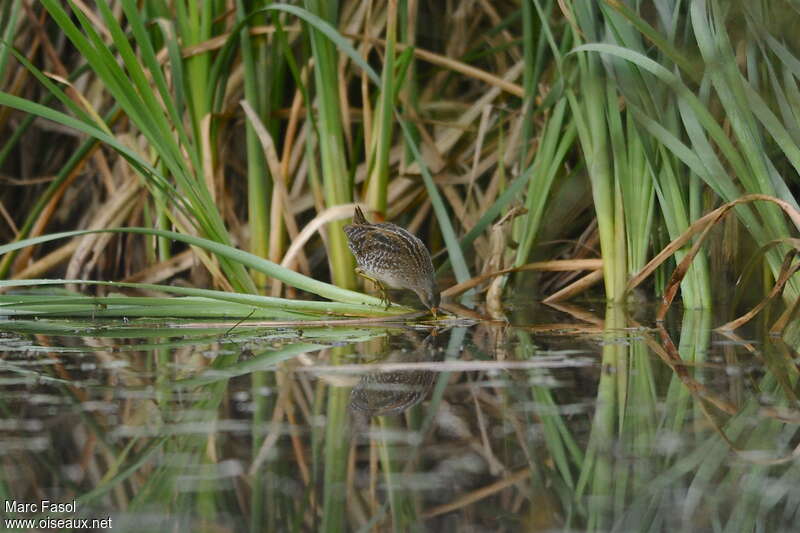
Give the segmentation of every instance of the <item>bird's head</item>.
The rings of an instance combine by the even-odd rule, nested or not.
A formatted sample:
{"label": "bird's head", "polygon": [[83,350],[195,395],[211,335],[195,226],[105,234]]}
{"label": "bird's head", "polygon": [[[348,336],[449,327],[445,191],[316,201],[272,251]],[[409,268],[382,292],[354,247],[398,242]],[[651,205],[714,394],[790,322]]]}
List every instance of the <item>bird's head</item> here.
{"label": "bird's head", "polygon": [[422,303],[435,314],[440,304],[440,293],[434,281],[430,279],[430,283],[427,283],[415,290]]}

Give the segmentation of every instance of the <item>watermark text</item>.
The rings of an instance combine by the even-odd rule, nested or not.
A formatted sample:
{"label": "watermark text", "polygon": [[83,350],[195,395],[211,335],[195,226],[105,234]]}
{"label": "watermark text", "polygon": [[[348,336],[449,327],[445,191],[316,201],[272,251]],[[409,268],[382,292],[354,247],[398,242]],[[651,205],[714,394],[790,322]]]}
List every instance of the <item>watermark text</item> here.
{"label": "watermark text", "polygon": [[[91,529],[100,530],[113,528],[113,520],[110,516],[102,517],[78,517],[74,516],[78,509],[77,502],[73,500],[69,501],[58,501],[44,499],[36,501],[5,500],[3,504],[4,515],[3,522],[4,530],[59,529]],[[34,517],[25,517],[13,516],[22,514],[39,515]]]}

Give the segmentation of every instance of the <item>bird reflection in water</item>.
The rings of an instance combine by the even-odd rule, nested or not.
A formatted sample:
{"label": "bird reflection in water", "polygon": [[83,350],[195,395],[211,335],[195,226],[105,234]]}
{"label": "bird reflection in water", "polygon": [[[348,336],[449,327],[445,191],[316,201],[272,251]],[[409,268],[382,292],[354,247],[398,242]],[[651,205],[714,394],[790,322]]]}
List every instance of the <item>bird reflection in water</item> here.
{"label": "bird reflection in water", "polygon": [[[426,369],[407,369],[370,372],[362,376],[351,392],[349,407],[352,419],[354,433],[358,434],[367,429],[371,417],[400,414],[424,400],[432,388],[439,372]],[[407,348],[394,350],[380,363],[404,363],[441,361],[444,357],[444,350],[439,348],[438,340],[441,336],[434,331],[421,341],[415,333],[409,330],[404,337],[411,344]]]}

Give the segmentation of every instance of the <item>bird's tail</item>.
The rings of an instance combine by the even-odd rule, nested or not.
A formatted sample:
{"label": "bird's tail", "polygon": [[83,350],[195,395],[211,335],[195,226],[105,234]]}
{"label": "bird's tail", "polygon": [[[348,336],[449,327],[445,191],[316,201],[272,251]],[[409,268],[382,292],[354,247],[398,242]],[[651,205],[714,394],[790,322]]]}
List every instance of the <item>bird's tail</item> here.
{"label": "bird's tail", "polygon": [[359,206],[356,206],[354,211],[353,220],[353,224],[369,224],[363,212]]}

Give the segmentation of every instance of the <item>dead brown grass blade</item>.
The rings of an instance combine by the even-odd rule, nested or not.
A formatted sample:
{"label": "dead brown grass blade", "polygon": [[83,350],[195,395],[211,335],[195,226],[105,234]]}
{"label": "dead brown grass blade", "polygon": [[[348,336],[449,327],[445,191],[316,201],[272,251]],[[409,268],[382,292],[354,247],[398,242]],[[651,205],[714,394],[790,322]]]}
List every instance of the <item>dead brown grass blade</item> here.
{"label": "dead brown grass blade", "polygon": [[658,313],[658,319],[662,320],[677,292],[678,287],[698,250],[711,228],[730,212],[732,208],[738,205],[758,201],[765,201],[777,204],[792,221],[796,227],[800,229],[800,213],[788,203],[780,199],[765,194],[750,194],[723,205],[698,219],[681,235],[672,241],[630,280],[625,291],[630,291],[641,283],[659,266],[676,252],[689,242],[691,238],[700,233],[699,237],[689,252],[673,274],[667,288]]}
{"label": "dead brown grass blade", "polygon": [[[99,207],[88,227],[90,229],[100,229],[120,226],[136,205],[135,198],[141,187],[141,182],[134,176],[125,172],[127,181],[121,189],[110,199]],[[79,243],[67,267],[65,277],[69,279],[77,279],[87,275],[88,271],[92,269],[100,257],[103,251],[116,235],[109,233],[96,233],[77,238]]]}
{"label": "dead brown grass blade", "polygon": [[[100,146],[99,144],[95,144],[84,156],[80,162],[76,165],[66,178],[60,185],[36,220],[31,230],[26,237],[32,238],[42,235],[51,219],[54,215],[66,191],[79,175],[84,172],[86,163]],[[14,263],[14,271],[22,271],[27,267],[37,246],[30,246],[20,250]]]}
{"label": "dead brown grass blade", "polygon": [[[352,216],[353,209],[356,204],[346,204],[331,207],[324,210],[311,220],[296,237],[292,239],[292,243],[280,262],[281,266],[289,268],[294,268],[297,261],[304,256],[302,252],[303,248],[311,237],[328,223],[337,220],[348,218]],[[306,272],[310,271],[307,262],[305,266],[301,266],[301,270]],[[361,204],[362,209],[366,209],[366,205]]]}
{"label": "dead brown grass blade", "polygon": [[[51,269],[65,261],[71,256],[78,247],[79,240],[73,240],[66,244],[38,259],[24,268],[13,274],[12,279],[29,279],[42,277]],[[9,289],[3,288],[0,293],[4,292]]]}
{"label": "dead brown grass blade", "polygon": [[311,479],[310,471],[305,458],[307,454],[304,445],[300,438],[299,426],[294,413],[295,405],[293,401],[286,401],[286,417],[289,424],[289,434],[295,458],[300,471],[301,477],[305,486],[309,486]]}
{"label": "dead brown grass blade", "polygon": [[720,211],[720,212],[706,223],[702,231],[690,250],[673,272],[665,289],[661,304],[658,311],[657,316],[657,321],[663,321],[666,314],[678,291],[680,284],[688,271],[694,258],[699,251],[701,247],[714,225],[722,219],[727,211]]}
{"label": "dead brown grass blade", "polygon": [[128,283],[148,283],[152,284],[159,283],[168,279],[183,271],[187,270],[193,266],[196,262],[192,250],[186,250],[177,254],[169,259],[152,265],[128,276],[120,281]]}
{"label": "dead brown grass blade", "polygon": [[14,239],[18,238],[19,230],[16,224],[10,214],[5,207],[5,206],[0,200],[0,214],[8,225],[10,229],[11,229],[15,236]]}
{"label": "dead brown grass blade", "polygon": [[[291,239],[296,238],[299,231],[293,216],[288,208],[289,196],[286,177],[281,171],[287,167],[281,164],[273,139],[254,110],[246,100],[242,100],[240,104],[248,118],[261,144],[266,162],[273,180],[273,192],[270,210],[270,216],[269,259],[274,262],[278,262],[282,253],[282,238],[283,227],[280,222],[282,218]],[[303,267],[308,268],[307,262]]]}
{"label": "dead brown grass blade", "polygon": [[[754,317],[771,301],[777,296],[781,294],[787,282],[800,268],[800,263],[792,265],[792,263],[799,250],[792,250],[785,256],[778,279],[768,295],[754,307],[740,317],[718,327],[717,330],[734,330],[750,321]],[[796,307],[793,303],[792,308]]]}
{"label": "dead brown grass blade", "polygon": [[[602,281],[604,274],[602,269],[597,269],[572,283],[553,294],[543,300],[543,303],[548,304],[559,301],[568,299],[586,290],[590,287]],[[577,261],[591,261],[589,260],[574,260]]]}
{"label": "dead brown grass blade", "polygon": [[681,235],[671,242],[633,277],[628,283],[626,291],[630,291],[641,283],[659,266],[681,248],[696,234],[703,230],[710,223],[714,223],[736,205],[758,201],[768,201],[776,204],[787,214],[797,228],[800,228],[800,213],[785,201],[771,196],[760,194],[750,194],[728,203],[710,212],[697,220]]}
{"label": "dead brown grass blade", "polygon": [[[737,281],[737,285],[743,285],[755,269],[755,267],[768,250],[782,244],[794,248],[795,252],[800,253],[800,239],[794,238],[784,238],[771,241],[762,246],[758,251],[754,253],[744,268],[742,273]],[[792,317],[794,317],[800,308],[800,299],[797,299],[794,303],[785,310],[771,328],[769,334],[772,336],[781,336]],[[728,324],[716,328],[722,332]]]}
{"label": "dead brown grass blade", "polygon": [[797,315],[800,310],[800,298],[799,298],[788,308],[787,308],[769,330],[770,335],[779,337],[783,336],[785,330],[788,325]]}
{"label": "dead brown grass blade", "polygon": [[570,271],[593,270],[602,272],[602,259],[569,259],[567,260],[555,260],[529,263],[521,266],[508,268],[480,275],[442,291],[442,296],[452,297],[460,294],[492,278],[514,272],[529,271]]}
{"label": "dead brown grass blade", "polygon": [[705,385],[697,381],[690,373],[677,348],[665,328],[659,325],[658,330],[660,336],[661,344],[650,335],[642,332],[642,337],[649,348],[665,362],[672,370],[691,394],[698,400],[698,404],[702,405],[705,400],[721,411],[730,415],[734,415],[739,411],[736,406],[712,393],[708,389]]}
{"label": "dead brown grass blade", "polygon": [[[741,410],[736,406],[712,393],[702,384],[693,378],[687,370],[679,353],[669,334],[663,327],[659,326],[661,345],[649,335],[644,332],[643,337],[648,346],[668,364],[679,378],[690,393],[697,401],[698,405],[711,426],[720,437],[738,457],[753,464],[766,465],[772,465],[781,464],[796,460],[800,455],[800,444],[790,454],[779,457],[764,459],[755,456],[747,451],[737,447],[733,441],[727,437],[716,416],[709,412],[707,404],[711,404],[723,412],[732,416]],[[756,353],[755,347],[736,336],[729,333],[724,334],[731,339],[746,346],[751,352]],[[781,420],[776,414],[763,409],[759,411],[764,416]],[[785,413],[780,414],[785,418]]]}
{"label": "dead brown grass blade", "polygon": [[[216,50],[221,49],[230,38],[231,33],[222,33],[205,41],[181,48],[181,53],[182,57],[187,58]],[[277,29],[271,25],[253,26],[249,30],[250,36],[260,36],[273,34]],[[301,29],[300,25],[288,25],[281,28],[288,34],[300,33]]]}
{"label": "dead brown grass blade", "polygon": [[548,306],[565,313],[581,321],[589,323],[601,328],[604,327],[605,322],[603,318],[597,316],[592,312],[582,307],[556,302],[547,302]]}
{"label": "dead brown grass blade", "polygon": [[[482,81],[520,98],[525,96],[523,87],[519,85],[467,64],[442,55],[418,48],[414,48],[414,56],[427,62]],[[386,46],[385,40],[373,38],[369,36],[360,34],[350,34],[344,33],[345,36],[378,44],[384,47]],[[408,46],[399,42],[395,44],[398,53],[404,51]]]}
{"label": "dead brown grass blade", "polygon": [[520,482],[528,478],[531,473],[530,469],[526,468],[516,472],[505,478],[489,485],[461,496],[452,502],[434,507],[422,513],[422,518],[427,519],[465,507],[480,500],[490,496],[510,486]]}

